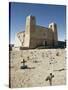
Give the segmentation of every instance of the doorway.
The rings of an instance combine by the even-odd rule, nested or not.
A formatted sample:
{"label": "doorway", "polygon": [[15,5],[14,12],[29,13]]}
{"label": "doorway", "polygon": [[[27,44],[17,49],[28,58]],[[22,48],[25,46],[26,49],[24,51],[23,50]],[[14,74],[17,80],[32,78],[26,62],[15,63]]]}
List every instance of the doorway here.
{"label": "doorway", "polygon": [[43,42],[44,47],[45,46],[47,46],[47,41],[45,39]]}
{"label": "doorway", "polygon": [[47,41],[45,41],[45,46],[47,46]]}

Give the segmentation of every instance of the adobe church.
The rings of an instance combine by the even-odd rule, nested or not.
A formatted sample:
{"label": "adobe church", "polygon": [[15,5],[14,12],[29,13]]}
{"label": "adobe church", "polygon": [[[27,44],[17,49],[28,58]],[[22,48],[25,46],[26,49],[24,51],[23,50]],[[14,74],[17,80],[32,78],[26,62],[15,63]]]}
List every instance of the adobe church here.
{"label": "adobe church", "polygon": [[26,19],[26,23],[25,32],[18,32],[16,35],[15,39],[15,43],[14,47],[17,48],[36,48],[40,46],[46,46],[44,47],[49,46],[57,46],[58,44],[57,28],[57,25],[54,23],[49,24],[49,27],[45,27],[37,25],[36,24],[36,20],[35,16],[27,16]]}

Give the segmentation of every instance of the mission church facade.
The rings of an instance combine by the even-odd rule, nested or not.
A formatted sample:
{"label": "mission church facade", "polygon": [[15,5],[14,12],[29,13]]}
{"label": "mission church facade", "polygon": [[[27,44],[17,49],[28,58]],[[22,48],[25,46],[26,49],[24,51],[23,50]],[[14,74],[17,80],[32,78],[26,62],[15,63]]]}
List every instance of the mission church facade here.
{"label": "mission church facade", "polygon": [[40,46],[53,46],[54,44],[54,46],[58,45],[58,41],[57,30],[57,25],[58,24],[54,23],[49,24],[49,27],[45,27],[37,25],[36,24],[36,20],[35,16],[27,16],[26,19],[26,23],[25,32],[20,32],[16,33],[15,39],[15,43],[14,47],[18,48],[16,47],[21,48],[36,48]]}

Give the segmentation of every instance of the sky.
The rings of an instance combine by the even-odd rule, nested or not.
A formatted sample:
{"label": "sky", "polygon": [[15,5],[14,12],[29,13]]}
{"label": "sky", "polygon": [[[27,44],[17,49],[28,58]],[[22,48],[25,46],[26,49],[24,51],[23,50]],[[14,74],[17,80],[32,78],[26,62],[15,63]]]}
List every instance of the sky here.
{"label": "sky", "polygon": [[57,24],[58,34],[58,40],[63,41],[66,39],[66,6],[62,5],[55,5],[43,4],[39,4],[25,3],[13,2],[12,1],[10,5],[9,3],[9,25],[10,39],[10,43],[13,44],[15,43],[15,36],[17,32],[21,32],[26,30],[25,29],[26,18],[28,15],[32,15],[36,17],[36,24],[39,25],[46,27],[48,27],[48,26],[51,22],[55,22]]}

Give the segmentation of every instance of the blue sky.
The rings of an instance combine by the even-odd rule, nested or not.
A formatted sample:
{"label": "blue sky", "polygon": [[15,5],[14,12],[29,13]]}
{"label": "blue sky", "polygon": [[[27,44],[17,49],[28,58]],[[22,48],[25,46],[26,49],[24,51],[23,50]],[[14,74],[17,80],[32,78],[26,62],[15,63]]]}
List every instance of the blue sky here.
{"label": "blue sky", "polygon": [[10,20],[10,43],[12,43],[12,45],[15,41],[15,35],[16,33],[21,31],[25,31],[25,24],[26,16],[31,15],[35,16],[36,18],[36,23],[37,25],[41,25],[47,27],[48,27],[49,23],[53,22],[57,23],[58,33],[58,40],[60,40],[64,41],[66,38],[66,7],[63,5],[55,5],[41,4],[37,4],[25,3],[21,3],[11,2],[10,15],[9,14]]}

